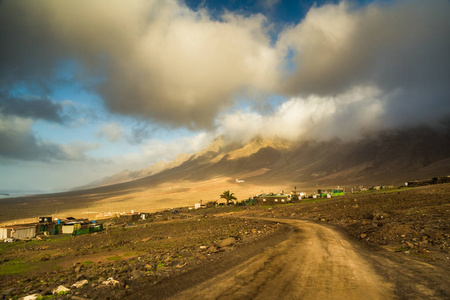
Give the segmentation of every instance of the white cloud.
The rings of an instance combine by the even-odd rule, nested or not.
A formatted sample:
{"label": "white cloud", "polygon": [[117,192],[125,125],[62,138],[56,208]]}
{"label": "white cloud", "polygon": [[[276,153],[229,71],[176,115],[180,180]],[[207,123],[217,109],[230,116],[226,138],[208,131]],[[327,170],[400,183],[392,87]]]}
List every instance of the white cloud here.
{"label": "white cloud", "polygon": [[87,143],[79,141],[73,141],[73,142],[63,145],[60,146],[68,160],[82,161],[87,159],[85,152],[92,150],[99,149],[100,145],[96,143]]}
{"label": "white cloud", "polygon": [[162,160],[172,161],[178,154],[183,153],[188,154],[197,152],[201,150],[210,144],[213,140],[214,136],[205,132],[200,133],[192,136],[186,137],[181,137],[177,139],[169,141],[156,140],[152,140],[148,141],[145,145],[140,148],[144,156],[147,161],[152,161],[153,163]]}
{"label": "white cloud", "polygon": [[386,97],[379,89],[372,87],[359,87],[333,97],[311,96],[305,98],[297,97],[281,104],[272,114],[266,115],[248,111],[239,111],[223,117],[220,122],[221,127],[219,132],[236,141],[247,142],[256,136],[272,139],[277,137],[293,141],[310,139],[321,140],[336,137],[347,139],[355,138],[368,131],[380,128],[379,120],[383,117]]}
{"label": "white cloud", "polygon": [[[216,114],[223,108],[232,104],[234,95],[247,89],[268,90],[276,84],[278,59],[265,28],[265,19],[261,14],[245,17],[229,13],[223,16],[221,21],[212,19],[206,9],[195,12],[177,1],[158,1],[136,0],[126,2],[115,0],[107,1],[94,0],[81,3],[75,0],[63,1],[51,0],[37,3],[22,3],[14,1],[3,1],[1,18],[8,27],[0,39],[0,43],[10,45],[10,49],[0,60],[0,67],[10,78],[20,80],[13,71],[19,69],[27,72],[27,78],[42,83],[51,82],[51,74],[61,60],[70,58],[82,65],[75,79],[90,84],[89,78],[105,78],[95,88],[104,100],[105,105],[113,112],[144,117],[162,123],[193,128],[207,128],[213,125]],[[32,47],[36,50],[32,52],[21,50]],[[19,42],[12,42],[17,36],[21,37]],[[46,43],[35,43],[42,40],[50,41]]]}
{"label": "white cloud", "polygon": [[105,137],[111,142],[116,142],[120,140],[124,137],[123,127],[116,123],[108,123],[100,126],[96,133],[97,137]]}

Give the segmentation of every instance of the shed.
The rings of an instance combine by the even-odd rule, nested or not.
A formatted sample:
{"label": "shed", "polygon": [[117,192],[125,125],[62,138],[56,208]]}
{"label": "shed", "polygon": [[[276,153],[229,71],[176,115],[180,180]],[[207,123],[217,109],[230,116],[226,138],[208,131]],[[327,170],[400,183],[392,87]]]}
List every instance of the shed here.
{"label": "shed", "polygon": [[62,234],[71,234],[75,231],[80,229],[81,228],[81,224],[79,223],[67,223],[62,226]]}
{"label": "shed", "polygon": [[34,226],[12,226],[8,227],[11,228],[11,235],[10,237],[18,239],[21,239],[32,238],[36,236],[36,227]]}
{"label": "shed", "polygon": [[291,200],[291,195],[289,194],[275,194],[271,193],[273,194],[264,194],[257,196],[254,197],[254,203],[260,205],[268,205],[285,204],[290,202]]}

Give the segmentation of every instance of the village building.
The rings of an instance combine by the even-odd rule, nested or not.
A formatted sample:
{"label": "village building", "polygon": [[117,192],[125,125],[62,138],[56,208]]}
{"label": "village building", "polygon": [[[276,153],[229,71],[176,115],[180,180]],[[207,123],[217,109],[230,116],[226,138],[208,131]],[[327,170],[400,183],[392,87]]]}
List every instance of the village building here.
{"label": "village building", "polygon": [[336,196],[340,196],[345,195],[345,190],[343,189],[338,188],[336,189],[319,189],[318,192],[319,197],[323,197],[330,198]]}
{"label": "village building", "polygon": [[292,198],[292,194],[286,194],[282,193],[276,194],[271,193],[269,194],[263,194],[256,196],[253,198],[254,202],[254,204],[259,205],[268,205],[285,204],[291,202]]}
{"label": "village building", "polygon": [[36,227],[32,225],[15,225],[11,226],[7,226],[0,228],[0,239],[3,239],[12,238],[20,240],[27,239],[35,237],[36,233]]}

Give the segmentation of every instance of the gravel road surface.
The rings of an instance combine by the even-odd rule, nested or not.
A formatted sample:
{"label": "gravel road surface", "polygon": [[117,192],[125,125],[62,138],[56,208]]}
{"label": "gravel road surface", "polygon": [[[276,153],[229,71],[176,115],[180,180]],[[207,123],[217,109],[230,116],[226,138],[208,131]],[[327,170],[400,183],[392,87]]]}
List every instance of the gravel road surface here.
{"label": "gravel road surface", "polygon": [[395,298],[392,285],[376,273],[369,263],[360,256],[350,242],[340,233],[330,228],[309,222],[300,220],[269,219],[275,221],[288,223],[296,228],[296,233],[289,239],[272,247],[248,260],[215,277],[201,283],[176,295],[173,299],[367,299],[391,299]]}

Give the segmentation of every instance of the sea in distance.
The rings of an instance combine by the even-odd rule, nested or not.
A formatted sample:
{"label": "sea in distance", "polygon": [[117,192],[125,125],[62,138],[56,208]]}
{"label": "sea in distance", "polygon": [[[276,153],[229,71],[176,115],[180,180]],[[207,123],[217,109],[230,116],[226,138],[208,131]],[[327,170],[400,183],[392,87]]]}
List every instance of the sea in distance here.
{"label": "sea in distance", "polygon": [[41,191],[29,191],[5,190],[0,190],[0,199],[10,198],[14,198],[26,196],[46,193],[47,192]]}

